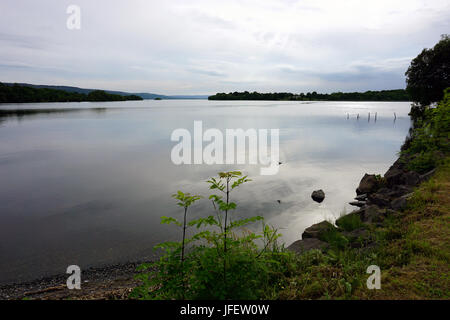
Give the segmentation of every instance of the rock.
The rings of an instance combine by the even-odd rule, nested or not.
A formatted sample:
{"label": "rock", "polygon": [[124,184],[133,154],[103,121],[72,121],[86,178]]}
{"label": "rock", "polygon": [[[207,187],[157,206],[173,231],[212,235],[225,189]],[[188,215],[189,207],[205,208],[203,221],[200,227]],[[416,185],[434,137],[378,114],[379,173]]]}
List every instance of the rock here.
{"label": "rock", "polygon": [[366,173],[363,178],[362,178],[358,187],[356,190],[357,195],[359,195],[371,193],[376,191],[378,187],[378,182],[375,175],[370,175]]}
{"label": "rock", "polygon": [[389,178],[394,176],[400,172],[403,172],[405,168],[405,163],[400,159],[402,158],[398,158],[388,170],[384,175],[385,178]]}
{"label": "rock", "polygon": [[341,233],[348,238],[358,238],[363,237],[367,235],[368,235],[368,233],[367,229],[363,228],[359,228],[348,232],[349,231],[345,231]]}
{"label": "rock", "polygon": [[364,209],[364,210],[361,216],[361,220],[366,223],[373,223],[382,222],[384,219],[384,215],[383,213],[377,205],[371,205]]}
{"label": "rock", "polygon": [[328,247],[329,245],[325,242],[315,238],[308,238],[296,241],[290,245],[287,249],[294,252],[298,253],[302,253],[310,250],[317,249],[323,249]]}
{"label": "rock", "polygon": [[434,169],[420,176],[420,182],[422,182],[426,181],[435,173],[436,169]]}
{"label": "rock", "polygon": [[403,210],[406,206],[407,204],[407,200],[411,197],[413,193],[410,193],[400,197],[393,200],[392,201],[390,205],[393,210],[399,211]]}
{"label": "rock", "polygon": [[385,174],[384,177],[386,181],[387,186],[390,188],[391,188],[395,185],[403,184],[402,183],[404,173],[403,170],[400,169],[396,167],[392,166]]}
{"label": "rock", "polygon": [[411,186],[401,185],[395,185],[391,191],[390,196],[394,198],[399,197],[400,197],[406,194],[411,193],[413,188]]}
{"label": "rock", "polygon": [[362,194],[354,198],[355,200],[360,201],[366,201],[367,199],[367,194]]}
{"label": "rock", "polygon": [[308,228],[306,228],[302,235],[302,239],[311,238],[319,238],[320,235],[325,232],[334,228],[334,227],[331,223],[327,221],[324,221],[317,224],[315,224]]}
{"label": "rock", "polygon": [[419,184],[420,180],[420,176],[417,172],[411,171],[409,171],[403,175],[403,180],[402,182],[406,185],[411,186],[415,186]]}
{"label": "rock", "polygon": [[313,200],[319,203],[320,203],[324,200],[325,196],[325,195],[324,191],[320,189],[320,190],[313,191],[312,195],[311,196]]}
{"label": "rock", "polygon": [[391,199],[388,193],[378,193],[379,192],[369,195],[369,200],[371,204],[374,204],[381,207],[387,207],[390,205]]}
{"label": "rock", "polygon": [[349,202],[349,204],[353,206],[362,207],[366,205],[366,202],[364,201],[352,201],[354,202]]}

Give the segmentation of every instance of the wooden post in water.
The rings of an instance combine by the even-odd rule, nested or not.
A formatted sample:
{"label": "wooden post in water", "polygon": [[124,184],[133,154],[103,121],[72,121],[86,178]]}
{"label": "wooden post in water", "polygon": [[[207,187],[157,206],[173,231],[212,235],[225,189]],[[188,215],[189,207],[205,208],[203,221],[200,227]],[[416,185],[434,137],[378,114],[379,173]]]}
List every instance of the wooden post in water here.
{"label": "wooden post in water", "polygon": [[375,113],[375,117],[374,121],[376,122],[377,120],[377,112]]}
{"label": "wooden post in water", "polygon": [[368,122],[370,122],[370,111],[368,114]]}

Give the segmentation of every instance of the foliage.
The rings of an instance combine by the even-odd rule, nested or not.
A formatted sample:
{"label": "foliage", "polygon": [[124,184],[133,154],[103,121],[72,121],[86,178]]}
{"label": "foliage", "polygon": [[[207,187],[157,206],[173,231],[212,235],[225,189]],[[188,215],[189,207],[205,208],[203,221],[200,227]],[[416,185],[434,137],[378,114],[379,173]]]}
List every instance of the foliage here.
{"label": "foliage", "polygon": [[441,158],[450,151],[449,135],[450,121],[450,87],[445,90],[443,100],[439,102],[436,108],[426,107],[422,117],[416,120],[415,127],[413,131],[407,147],[401,153],[409,169],[422,173],[429,171],[437,166]]}
{"label": "foliage", "polygon": [[396,90],[368,91],[363,93],[355,92],[344,93],[342,92],[337,92],[329,94],[323,94],[315,92],[302,93],[298,94],[288,93],[263,93],[253,92],[251,93],[247,91],[243,92],[218,93],[208,98],[210,100],[280,100],[303,101],[319,100],[332,101],[409,101],[410,99],[408,93],[402,89]]}
{"label": "foliage", "polygon": [[[280,236],[277,230],[264,223],[263,218],[259,216],[242,219],[231,219],[231,212],[237,209],[237,204],[231,201],[230,193],[251,180],[238,171],[220,172],[218,176],[207,180],[210,190],[216,190],[219,194],[212,194],[209,198],[212,202],[215,215],[197,219],[187,222],[186,215],[188,208],[201,197],[179,192],[173,196],[178,200],[178,205],[184,208],[185,221],[181,223],[175,218],[162,217],[162,223],[173,224],[184,228],[182,242],[166,242],[155,247],[165,251],[158,262],[141,265],[140,269],[142,273],[137,276],[141,281],[141,285],[133,290],[132,297],[141,299],[258,299],[278,290],[279,280],[287,274],[294,259],[294,254],[286,251],[283,246],[279,246],[277,240]],[[256,234],[244,227],[258,221],[262,221],[262,231]],[[193,227],[198,230],[193,236],[185,238],[186,227]],[[187,253],[183,252],[188,244]]]}
{"label": "foliage", "polygon": [[413,101],[420,103],[422,105],[427,105],[433,102],[440,101],[443,96],[443,90],[450,86],[450,39],[448,35],[442,35],[441,40],[431,49],[424,49],[411,63],[405,74],[407,77],[407,91],[411,96]]}
{"label": "foliage", "polygon": [[361,220],[359,214],[345,214],[340,217],[340,218],[336,220],[336,224],[337,226],[345,231],[352,231],[356,229],[358,229],[364,226],[364,225]]}
{"label": "foliage", "polygon": [[93,91],[88,94],[74,92],[70,92],[62,90],[43,88],[35,88],[16,84],[12,85],[7,85],[0,82],[0,103],[19,103],[42,102],[72,102],[91,101],[95,102],[102,101],[115,101],[138,100],[142,100],[140,96],[132,95],[125,96],[114,94],[110,94],[100,90]]}
{"label": "foliage", "polygon": [[329,228],[329,229],[323,232],[319,235],[319,239],[323,241],[328,243],[332,248],[341,249],[345,249],[348,244],[348,239],[344,236],[335,228]]}

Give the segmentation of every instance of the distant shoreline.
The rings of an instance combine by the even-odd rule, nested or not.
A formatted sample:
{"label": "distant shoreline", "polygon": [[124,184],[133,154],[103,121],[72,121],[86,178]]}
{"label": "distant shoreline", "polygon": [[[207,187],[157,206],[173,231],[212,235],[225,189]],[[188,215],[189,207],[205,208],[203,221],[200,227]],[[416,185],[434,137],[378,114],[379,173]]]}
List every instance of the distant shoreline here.
{"label": "distant shoreline", "polygon": [[371,102],[379,101],[394,102],[396,101],[401,102],[410,102],[411,99],[408,93],[405,89],[396,89],[394,90],[368,91],[364,92],[336,92],[329,94],[318,93],[314,91],[312,92],[296,94],[292,93],[284,92],[267,93],[251,92],[246,91],[242,92],[218,93],[212,96],[208,97],[208,100],[259,100],[282,101],[355,101],[364,102],[362,101]]}

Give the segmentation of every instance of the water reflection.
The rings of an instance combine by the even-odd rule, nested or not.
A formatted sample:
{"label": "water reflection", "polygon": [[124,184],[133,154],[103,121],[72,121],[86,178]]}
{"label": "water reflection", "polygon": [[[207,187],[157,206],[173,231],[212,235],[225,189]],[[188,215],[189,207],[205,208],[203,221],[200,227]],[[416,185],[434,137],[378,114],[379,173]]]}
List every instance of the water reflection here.
{"label": "water reflection", "polygon": [[[160,216],[182,216],[170,196],[178,189],[208,196],[209,190],[205,180],[219,171],[242,169],[254,179],[233,196],[238,203],[237,216],[263,215],[269,223],[280,229],[287,244],[299,239],[305,227],[325,219],[331,219],[351,210],[348,204],[363,173],[384,173],[393,162],[410,126],[408,103],[332,102],[328,103],[208,101],[146,101],[105,104],[88,104],[87,107],[104,108],[94,113],[89,110],[70,113],[36,113],[31,117],[23,117],[20,122],[6,117],[0,127],[0,250],[0,283],[35,278],[46,274],[63,273],[68,264],[79,264],[81,268],[153,256],[152,246],[161,241],[177,239],[172,227],[159,225]],[[184,128],[192,131],[194,120],[202,120],[205,128],[216,128],[223,131],[228,128],[280,129],[280,170],[276,176],[259,176],[259,166],[235,166],[203,165],[175,166],[170,160],[170,153],[174,143],[169,140],[173,129]],[[194,205],[191,218],[211,214],[211,204],[206,200]],[[325,201],[318,205],[310,199],[311,191],[322,188],[326,194]],[[359,121],[356,115],[374,113],[376,121]],[[51,104],[51,108],[72,108],[72,104]],[[393,123],[393,111],[397,117]],[[13,109],[18,105],[5,107]]]}

